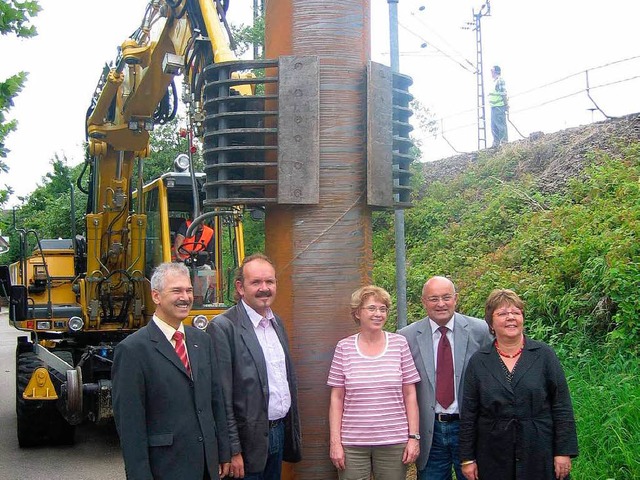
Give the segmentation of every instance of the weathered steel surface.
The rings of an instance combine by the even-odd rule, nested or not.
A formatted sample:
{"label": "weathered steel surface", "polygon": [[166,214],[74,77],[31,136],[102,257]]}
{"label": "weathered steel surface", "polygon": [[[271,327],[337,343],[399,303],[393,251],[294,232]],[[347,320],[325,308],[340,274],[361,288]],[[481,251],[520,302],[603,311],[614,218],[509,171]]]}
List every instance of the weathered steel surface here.
{"label": "weathered steel surface", "polygon": [[319,204],[297,206],[267,205],[266,232],[267,253],[275,262],[278,275],[278,295],[274,309],[284,317],[292,345],[292,353],[299,380],[300,411],[303,431],[303,461],[287,470],[283,478],[322,480],[337,478],[337,474],[328,457],[329,447],[328,411],[330,389],[325,385],[334,348],[338,340],[357,331],[348,311],[351,292],[369,282],[372,263],[371,242],[371,211],[366,202],[366,68],[370,54],[369,0],[267,0],[265,38],[267,59],[285,55],[316,55],[319,59],[320,85],[319,132]]}

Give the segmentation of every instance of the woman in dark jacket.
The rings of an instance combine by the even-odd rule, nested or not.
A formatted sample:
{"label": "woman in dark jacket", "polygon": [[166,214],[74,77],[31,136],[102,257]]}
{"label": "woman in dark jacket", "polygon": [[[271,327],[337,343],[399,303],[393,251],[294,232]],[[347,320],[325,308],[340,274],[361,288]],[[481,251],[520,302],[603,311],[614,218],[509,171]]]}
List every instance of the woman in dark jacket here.
{"label": "woman in dark jacket", "polygon": [[465,375],[464,395],[461,413],[459,446],[462,470],[467,480],[562,480],[570,478],[571,458],[578,455],[576,430],[570,395],[563,370],[553,350],[546,344],[526,338],[523,333],[524,303],[516,293],[510,290],[494,290],[486,300],[485,317],[495,341],[477,351],[470,360]]}

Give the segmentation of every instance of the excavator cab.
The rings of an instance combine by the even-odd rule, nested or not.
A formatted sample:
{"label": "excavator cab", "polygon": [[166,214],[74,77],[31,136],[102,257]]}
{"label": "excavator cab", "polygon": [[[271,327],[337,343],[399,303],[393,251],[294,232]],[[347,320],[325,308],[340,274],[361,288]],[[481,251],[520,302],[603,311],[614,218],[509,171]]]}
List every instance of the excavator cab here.
{"label": "excavator cab", "polygon": [[[194,289],[194,303],[191,315],[205,314],[209,319],[214,314],[221,312],[232,302],[234,272],[244,256],[244,245],[242,231],[242,209],[238,207],[222,208],[201,215],[194,219],[194,215],[200,208],[194,209],[194,198],[201,205],[205,195],[203,188],[206,174],[198,173],[193,175],[188,171],[177,171],[164,174],[143,188],[143,196],[144,212],[147,216],[145,277],[149,279],[153,272],[154,267],[163,262],[172,261],[182,261],[189,268]],[[188,230],[195,222],[193,234],[187,235]],[[195,179],[195,194],[193,184]]]}

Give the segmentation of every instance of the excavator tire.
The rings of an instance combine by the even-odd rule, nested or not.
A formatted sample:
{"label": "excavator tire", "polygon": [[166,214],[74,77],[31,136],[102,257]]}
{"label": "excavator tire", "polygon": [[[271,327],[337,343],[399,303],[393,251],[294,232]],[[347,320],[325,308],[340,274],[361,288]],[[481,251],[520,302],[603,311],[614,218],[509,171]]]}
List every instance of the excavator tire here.
{"label": "excavator tire", "polygon": [[[28,383],[34,370],[44,365],[34,352],[19,352],[16,357],[16,406],[18,443],[21,448],[29,448],[46,444],[63,445],[70,445],[74,443],[75,437],[75,427],[67,423],[57,409],[55,401],[40,401],[24,400],[22,394]],[[66,361],[71,360],[70,352],[66,352],[69,356],[57,354]]]}

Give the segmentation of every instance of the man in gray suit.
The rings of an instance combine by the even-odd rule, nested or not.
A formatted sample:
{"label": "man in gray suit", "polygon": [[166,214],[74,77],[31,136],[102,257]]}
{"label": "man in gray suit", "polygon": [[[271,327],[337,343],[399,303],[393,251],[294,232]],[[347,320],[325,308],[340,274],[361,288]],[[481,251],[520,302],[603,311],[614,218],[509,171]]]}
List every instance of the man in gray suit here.
{"label": "man in gray suit", "polygon": [[224,401],[216,356],[211,339],[206,333],[181,323],[189,314],[193,299],[193,291],[187,267],[181,263],[164,263],[157,267],[151,279],[152,298],[156,306],[154,317],[147,325],[129,336],[116,346],[112,370],[114,418],[120,438],[127,478],[138,480],[190,480],[217,479],[229,472],[230,452]]}
{"label": "man in gray suit", "polygon": [[[461,470],[458,451],[459,407],[462,403],[462,388],[464,381],[464,372],[470,357],[484,344],[491,341],[487,325],[483,320],[455,313],[458,296],[453,283],[445,277],[436,276],[429,279],[424,285],[421,299],[428,316],[402,329],[398,332],[406,337],[416,366],[421,376],[421,381],[417,386],[417,393],[420,418],[420,454],[416,463],[418,470],[418,480],[452,480],[451,471],[453,466],[458,480],[464,480]],[[443,405],[436,399],[437,383],[437,371],[439,356],[438,348],[441,342],[450,346],[449,350],[453,355],[453,376],[449,394],[450,398],[442,401]],[[442,335],[446,333],[446,339],[442,340]]]}
{"label": "man in gray suit", "polygon": [[281,480],[281,461],[296,462],[301,461],[301,436],[297,405],[297,385],[288,345],[288,340],[282,320],[272,312],[271,306],[275,298],[277,284],[274,266],[267,256],[255,254],[246,258],[238,270],[235,281],[237,305],[215,318],[208,327],[208,331],[213,338],[221,369],[232,455],[230,477],[252,480]]}

